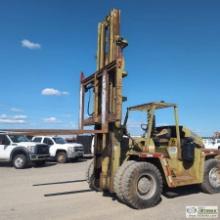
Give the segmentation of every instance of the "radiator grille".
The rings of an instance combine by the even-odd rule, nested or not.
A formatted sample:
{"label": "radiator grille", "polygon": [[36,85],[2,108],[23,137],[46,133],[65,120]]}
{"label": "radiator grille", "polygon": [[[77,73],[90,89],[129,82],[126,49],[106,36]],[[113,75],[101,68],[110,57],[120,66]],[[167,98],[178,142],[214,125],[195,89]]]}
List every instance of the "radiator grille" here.
{"label": "radiator grille", "polygon": [[81,152],[85,149],[83,147],[75,147],[75,152]]}
{"label": "radiator grille", "polygon": [[45,145],[36,145],[36,154],[49,154],[49,146]]}

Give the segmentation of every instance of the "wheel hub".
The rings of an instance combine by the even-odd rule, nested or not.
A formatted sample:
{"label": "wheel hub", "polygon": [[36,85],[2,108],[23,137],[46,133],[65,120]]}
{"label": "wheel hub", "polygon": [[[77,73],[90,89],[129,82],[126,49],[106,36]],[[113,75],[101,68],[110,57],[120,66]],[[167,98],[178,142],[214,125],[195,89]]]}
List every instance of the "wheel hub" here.
{"label": "wheel hub", "polygon": [[153,186],[151,177],[149,176],[144,176],[140,178],[137,185],[138,192],[142,195],[144,195],[150,192],[151,191]]}
{"label": "wheel hub", "polygon": [[211,169],[209,173],[209,177],[210,183],[213,187],[218,188],[216,187],[220,187],[220,169],[216,167],[215,167]]}
{"label": "wheel hub", "polygon": [[59,155],[58,157],[58,161],[63,162],[65,159],[64,155]]}
{"label": "wheel hub", "polygon": [[21,158],[17,158],[15,161],[15,165],[18,167],[21,167],[23,164],[23,160]]}

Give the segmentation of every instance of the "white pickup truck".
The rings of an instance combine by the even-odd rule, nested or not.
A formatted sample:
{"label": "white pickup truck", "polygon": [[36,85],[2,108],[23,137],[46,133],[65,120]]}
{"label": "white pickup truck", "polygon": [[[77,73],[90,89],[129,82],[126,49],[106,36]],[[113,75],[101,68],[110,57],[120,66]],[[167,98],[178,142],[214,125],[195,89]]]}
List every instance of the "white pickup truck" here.
{"label": "white pickup truck", "polygon": [[50,154],[50,157],[55,158],[57,162],[62,163],[64,163],[68,161],[68,160],[82,158],[84,154],[84,148],[82,144],[76,143],[67,143],[62,137],[52,136],[37,136],[32,138],[32,141],[38,143],[44,143],[50,146],[49,150]]}
{"label": "white pickup truck", "polygon": [[49,157],[49,146],[45,144],[37,144],[32,142],[26,137],[22,135],[9,133],[5,132],[0,132],[0,162],[11,162],[16,169],[22,169],[27,167],[31,162],[35,164],[36,165],[43,165],[45,162]]}
{"label": "white pickup truck", "polygon": [[206,149],[215,149],[220,150],[220,139],[216,138],[212,139],[213,138],[204,138],[203,141],[204,144]]}

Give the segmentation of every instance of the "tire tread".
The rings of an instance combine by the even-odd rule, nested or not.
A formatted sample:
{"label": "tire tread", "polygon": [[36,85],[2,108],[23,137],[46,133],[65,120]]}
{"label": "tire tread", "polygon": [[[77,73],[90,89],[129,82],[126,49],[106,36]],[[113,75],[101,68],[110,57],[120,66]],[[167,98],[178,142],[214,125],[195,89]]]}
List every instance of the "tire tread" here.
{"label": "tire tread", "polygon": [[125,171],[134,163],[136,162],[132,160],[129,161],[126,161],[120,166],[116,172],[114,179],[114,191],[117,196],[117,199],[118,197],[119,201],[124,202],[123,192],[122,187],[123,189],[123,183],[122,181]]}
{"label": "tire tread", "polygon": [[[155,205],[160,201],[160,197],[162,192],[163,182],[162,177],[160,172],[156,166],[150,163],[146,162],[137,162],[133,164],[126,170],[122,180],[123,184],[122,190],[123,196],[124,200],[125,198],[125,203],[133,208],[140,209],[151,207]],[[154,173],[156,178],[158,182],[158,188],[157,188],[155,196],[147,201],[142,201],[139,199],[135,198],[134,194],[130,191],[131,184],[133,180],[134,174],[139,172],[142,169],[146,169]]]}
{"label": "tire tread", "polygon": [[209,181],[209,173],[210,169],[218,165],[220,169],[220,161],[217,159],[210,159],[205,161],[204,174],[204,180],[202,184],[201,183],[201,188],[203,192],[210,194],[219,193],[220,191],[220,187],[216,188],[213,188]]}

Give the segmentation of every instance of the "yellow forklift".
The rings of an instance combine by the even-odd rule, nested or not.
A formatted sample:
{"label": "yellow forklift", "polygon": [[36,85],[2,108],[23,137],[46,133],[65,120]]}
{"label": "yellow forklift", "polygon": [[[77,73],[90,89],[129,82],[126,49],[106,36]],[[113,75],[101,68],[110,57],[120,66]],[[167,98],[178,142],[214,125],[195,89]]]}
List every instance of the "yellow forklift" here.
{"label": "yellow forklift", "polygon": [[[164,186],[172,188],[189,185],[198,184],[204,192],[212,194],[220,192],[220,150],[205,149],[201,138],[185,127],[179,125],[177,105],[175,104],[162,102],[155,102],[128,107],[126,112],[124,121],[122,121],[122,105],[126,98],[122,95],[123,78],[127,76],[125,69],[125,61],[123,55],[123,49],[129,44],[120,34],[120,11],[114,8],[110,13],[103,21],[99,23],[98,30],[97,67],[96,72],[86,77],[81,72],[80,81],[80,127],[78,130],[14,129],[10,129],[11,132],[21,133],[28,135],[55,135],[78,134],[89,133],[94,134],[94,158],[91,162],[86,173],[88,182],[91,189],[110,193],[129,206],[138,209],[142,209],[156,205],[160,200],[162,190]],[[134,137],[129,134],[127,127],[127,123],[130,112],[143,112],[147,119],[140,125],[144,133],[139,137]],[[157,126],[155,114],[160,109],[173,108],[175,124],[167,126]]]}
{"label": "yellow forklift", "polygon": [[[156,205],[160,200],[162,190],[164,185],[172,188],[189,185],[199,184],[204,192],[209,193],[220,193],[220,152],[216,150],[205,150],[201,138],[185,127],[179,125],[178,118],[177,104],[161,102],[154,102],[135,106],[127,108],[127,112],[123,123],[122,120],[122,104],[126,99],[122,94],[123,78],[127,76],[123,54],[123,50],[128,44],[126,40],[120,35],[120,11],[114,8],[107,17],[98,25],[97,71],[86,78],[82,72],[80,79],[80,130],[83,131],[87,126],[95,128],[89,132],[95,134],[94,155],[94,159],[89,166],[87,172],[87,180],[91,189],[105,192],[106,191],[116,195],[119,200],[132,207],[138,209],[146,208]],[[146,115],[147,119],[141,126],[144,134],[140,137],[132,137],[127,130],[127,121],[129,117],[129,113],[134,111],[141,111]],[[174,114],[175,124],[167,126],[157,126],[156,122],[155,113],[158,109],[173,108]],[[88,100],[89,104],[85,105]]]}

